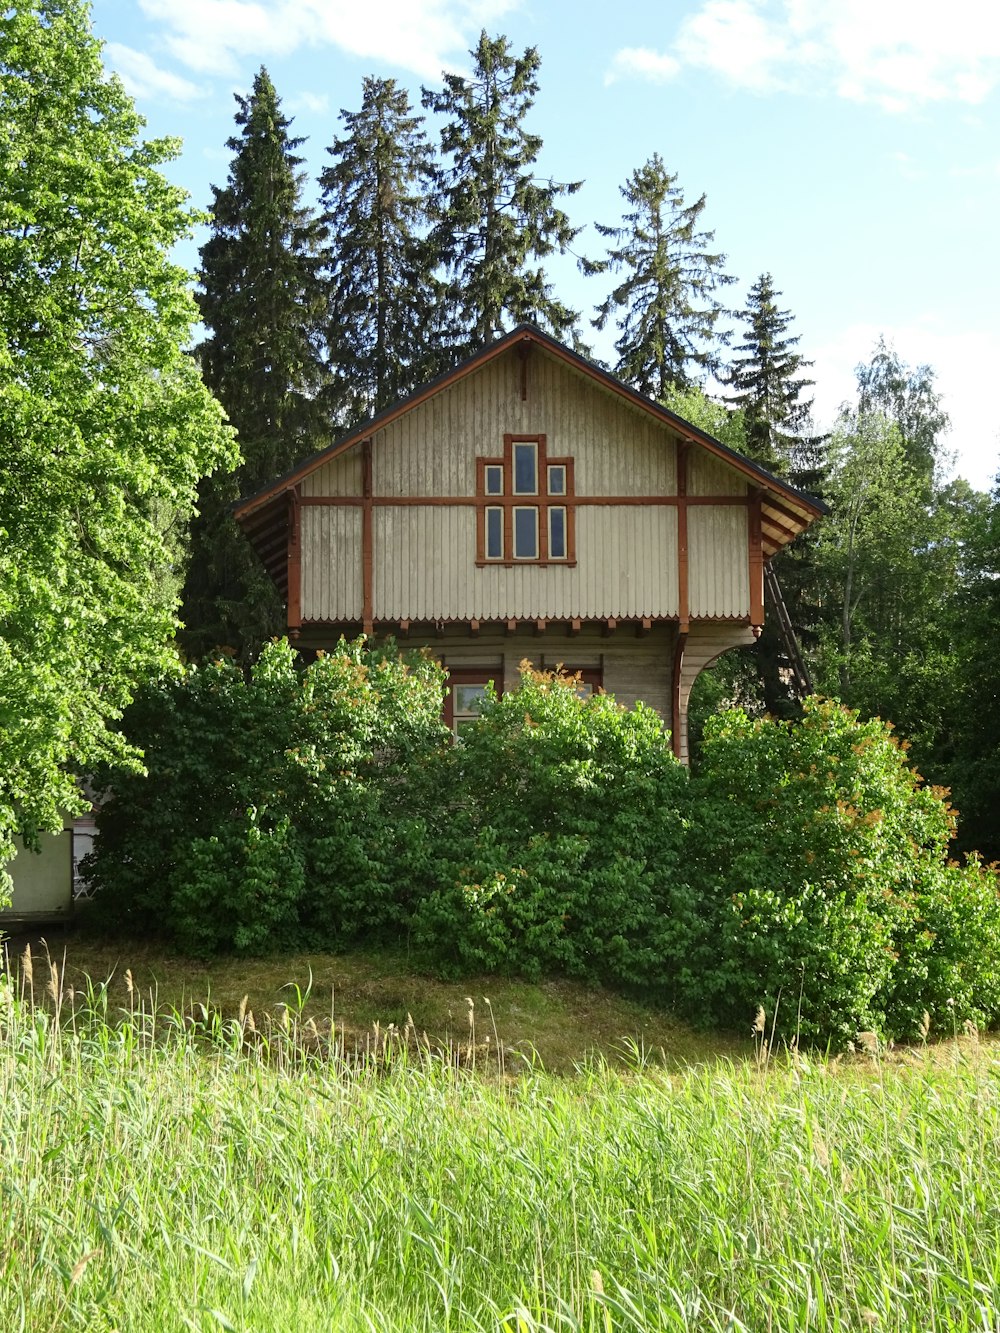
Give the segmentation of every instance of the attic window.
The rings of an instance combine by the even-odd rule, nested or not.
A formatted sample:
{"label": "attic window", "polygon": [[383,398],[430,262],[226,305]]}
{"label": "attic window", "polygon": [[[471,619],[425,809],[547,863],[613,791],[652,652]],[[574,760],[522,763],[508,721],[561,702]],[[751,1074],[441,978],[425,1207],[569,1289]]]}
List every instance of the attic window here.
{"label": "attic window", "polygon": [[477,458],[477,539],[476,564],[501,564],[507,567],[525,563],[575,565],[575,520],[573,458],[547,458],[547,436],[524,436],[505,434],[503,457]]}

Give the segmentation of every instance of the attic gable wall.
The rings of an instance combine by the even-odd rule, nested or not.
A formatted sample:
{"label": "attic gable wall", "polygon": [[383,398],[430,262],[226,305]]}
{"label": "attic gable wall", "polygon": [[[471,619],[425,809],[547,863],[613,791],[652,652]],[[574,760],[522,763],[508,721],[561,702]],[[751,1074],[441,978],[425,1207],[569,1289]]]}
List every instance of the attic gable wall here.
{"label": "attic gable wall", "polygon": [[[671,428],[535,345],[524,362],[516,345],[374,431],[371,446],[370,575],[365,575],[361,510],[364,474],[360,445],[325,463],[303,481],[301,615],[304,623],[363,619],[363,579],[369,578],[371,619],[376,623],[402,620],[453,621],[674,618],[682,614],[680,591],[680,524],[677,497],[678,439]],[[476,459],[502,455],[505,434],[546,437],[548,457],[573,459],[576,505],[576,562],[476,566]],[[693,506],[687,511],[692,615],[741,618],[750,614],[746,505]],[[694,444],[687,449],[688,493],[697,496],[745,497],[747,484],[738,472]]]}

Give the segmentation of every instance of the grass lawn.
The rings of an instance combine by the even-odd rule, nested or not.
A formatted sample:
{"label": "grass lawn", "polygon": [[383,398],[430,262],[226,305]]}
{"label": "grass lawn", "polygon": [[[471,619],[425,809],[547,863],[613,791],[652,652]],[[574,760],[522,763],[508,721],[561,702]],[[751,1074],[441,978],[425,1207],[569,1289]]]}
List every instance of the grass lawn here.
{"label": "grass lawn", "polygon": [[[673,1069],[716,1058],[738,1059],[751,1054],[750,1028],[753,1015],[748,1013],[746,1037],[729,1037],[695,1032],[663,1012],[650,1009],[610,992],[559,979],[535,984],[493,976],[445,982],[423,975],[408,963],[404,951],[354,951],[341,954],[296,954],[244,959],[225,958],[203,963],[165,952],[161,946],[136,942],[112,943],[72,930],[51,934],[46,947],[65,975],[65,985],[80,990],[86,979],[107,983],[111,1007],[126,1009],[130,1003],[125,977],[129,970],[135,990],[148,1001],[151,993],[161,1005],[180,1009],[206,1001],[228,1018],[236,1015],[244,998],[259,1021],[306,996],[303,1016],[328,1024],[331,1017],[348,1045],[365,1046],[377,1022],[383,1032],[391,1022],[402,1030],[411,1014],[415,1028],[436,1043],[469,1041],[469,1002],[472,998],[477,1042],[495,1030],[504,1046],[519,1051],[553,1073],[568,1073],[595,1053],[612,1062],[630,1061],[634,1045],[661,1056]],[[46,946],[35,934],[9,940],[10,967],[16,972],[24,945],[29,942],[37,962]]]}
{"label": "grass lawn", "polygon": [[[1000,1324],[1000,1061],[995,1047],[971,1034],[929,1047],[837,1061],[782,1055],[765,1064],[729,1058],[747,1045],[706,1042],[613,997],[563,985],[443,986],[409,974],[402,959],[355,956],[212,965],[210,974],[135,947],[120,957],[72,937],[54,970],[34,948],[30,980],[13,964],[0,986],[0,1330],[193,1330],[541,1333],[545,1330],[682,1330],[736,1333],[844,1330],[995,1330]],[[396,1022],[405,1006],[467,1043],[466,994],[489,994],[505,1041],[552,1041],[553,1068],[598,1051],[571,1076],[518,1066],[516,1077],[485,1059],[475,1071],[416,1046],[387,1064],[360,1040],[331,1053],[302,1039],[330,986],[358,1024]],[[251,1041],[241,995],[252,992],[260,1009],[288,997],[279,976],[303,985],[312,964],[316,1007],[274,1022],[268,1042]],[[111,986],[83,991],[80,969],[103,976],[116,966]],[[650,1058],[626,1057],[626,1037],[645,1039]],[[209,982],[225,1019],[197,1005]],[[139,991],[158,986],[161,1006],[155,1015]],[[490,1010],[476,999],[478,1024]]]}

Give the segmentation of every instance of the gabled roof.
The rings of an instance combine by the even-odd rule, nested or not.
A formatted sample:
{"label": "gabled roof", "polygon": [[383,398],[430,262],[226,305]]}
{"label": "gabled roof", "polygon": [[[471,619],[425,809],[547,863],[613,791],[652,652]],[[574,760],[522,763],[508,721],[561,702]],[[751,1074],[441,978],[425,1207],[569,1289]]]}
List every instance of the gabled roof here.
{"label": "gabled roof", "polygon": [[535,345],[607,391],[668,426],[676,435],[705,449],[744,475],[762,494],[762,522],[764,555],[769,556],[793,539],[827,509],[821,501],[796,489],[652,399],[629,387],[599,366],[533,325],[521,324],[450,371],[362,423],[324,449],[301,462],[265,488],[234,505],[234,514],[257,545],[268,529],[274,534],[275,502],[313,472],[448,387],[453,386],[514,347]]}

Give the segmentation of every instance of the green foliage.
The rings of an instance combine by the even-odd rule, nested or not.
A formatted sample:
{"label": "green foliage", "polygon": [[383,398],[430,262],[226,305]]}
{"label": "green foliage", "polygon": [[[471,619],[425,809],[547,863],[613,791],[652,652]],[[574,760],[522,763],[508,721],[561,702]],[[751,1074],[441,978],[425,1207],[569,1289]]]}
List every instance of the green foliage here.
{"label": "green foliage", "polygon": [[814,384],[801,373],[811,365],[795,350],[800,338],[787,336],[791,315],[777,307],[777,299],[782,294],[774,289],[772,276],[768,273],[761,276],[750,290],[745,310],[737,312],[737,318],[746,325],[745,341],[735,349],[744,355],[732,358],[725,381],[734,392],[725,400],[743,411],[746,435],[745,454],[778,475],[788,476],[802,435],[809,429],[812,399],[803,399],[803,392]]}
{"label": "green foliage", "polygon": [[184,351],[197,315],[185,272],[169,261],[170,249],[196,221],[183,192],[169,184],[159,169],[178,151],[173,141],[141,141],[143,124],[118,80],[105,74],[84,0],[16,0],[0,9],[0,433],[4,448],[0,480],[0,864],[11,855],[11,830],[61,829],[63,809],[79,809],[77,778],[97,762],[135,765],[136,753],[108,723],[118,719],[139,679],[164,669],[174,623],[173,526],[191,515],[199,477],[236,459],[220,412]]}
{"label": "green foliage", "polygon": [[569,248],[577,232],[558,203],[561,196],[577,192],[581,183],[560,184],[539,179],[534,169],[543,141],[523,127],[538,89],[539,54],[530,47],[519,57],[512,55],[507,37],[489,38],[484,30],[475,50],[469,52],[474,62],[471,77],[445,72],[442,91],[423,90],[423,105],[448,119],[440,134],[445,164],[438,168],[432,207],[431,249],[445,272],[446,337],[452,344],[454,360],[470,354],[502,334],[507,326],[538,319],[558,337],[572,334],[578,316],[555,297],[538,261]]}
{"label": "green foliage", "polygon": [[440,744],[441,672],[429,659],[368,650],[363,640],[344,644],[300,671],[286,641],[268,644],[247,676],[228,658],[188,668],[182,679],[166,678],[144,689],[126,716],[127,734],[144,749],[148,776],[105,777],[113,792],[99,815],[100,835],[90,871],[106,918],[118,925],[142,932],[164,931],[190,952],[253,951],[313,939],[331,945],[369,929],[383,929],[399,917],[392,908],[395,839],[412,806],[427,796],[419,776],[422,755]]}
{"label": "green foliage", "polygon": [[250,952],[406,936],[417,955],[439,973],[561,974],[658,997],[703,1024],[738,1028],[761,1003],[784,1035],[842,1043],[864,1029],[913,1037],[928,1015],[937,1028],[1000,1018],[1000,906],[996,878],[974,861],[962,868],[946,859],[955,818],[941,791],[924,786],[886,725],[812,699],[799,725],[727,713],[708,721],[699,768],[691,779],[675,758],[658,716],[643,705],[627,711],[604,694],[581,698],[576,679],[523,667],[520,689],[486,700],[479,719],[454,745],[439,720],[444,673],[426,656],[407,661],[358,640],[300,670],[286,642],[271,643],[248,675],[225,658],[147,688],[129,712],[129,735],[144,747],[149,776],[118,778],[103,812],[91,874],[105,915],[134,934],[164,932],[189,953]]}
{"label": "green foliage", "polygon": [[439,962],[457,961],[463,968],[514,969],[532,975],[556,969],[572,975],[653,989],[660,985],[660,962],[674,913],[682,830],[679,808],[687,781],[657,714],[643,705],[627,711],[603,694],[580,698],[575,678],[533,671],[524,663],[520,689],[485,704],[478,724],[464,732],[453,762],[461,799],[451,817],[452,875],[428,893],[415,911],[414,941]]}
{"label": "green foliage", "polygon": [[426,188],[432,172],[432,160],[420,117],[412,114],[406,91],[391,80],[365,77],[361,110],[340,112],[347,133],[327,150],[334,161],[320,175],[328,238],[324,250],[327,267],[327,340],[334,383],[331,390],[339,423],[346,426],[381,410],[417,387],[426,363],[425,339],[432,308],[431,252],[422,235],[427,211]]}
{"label": "green foliage", "polygon": [[856,714],[835,704],[809,700],[801,724],[749,719],[737,711],[709,721],[699,771],[692,781],[690,868],[700,890],[707,933],[682,976],[681,999],[688,1012],[704,1011],[720,1022],[737,1023],[749,1001],[783,1009],[782,1031],[843,1041],[862,1027],[914,1036],[925,1009],[938,1026],[1000,1014],[993,950],[1000,941],[1000,905],[995,878],[973,863],[962,869],[946,862],[955,819],[942,791],[923,785],[885,723],[859,721]]}
{"label": "green foliage", "polygon": [[675,175],[668,173],[658,153],[634,173],[620,191],[629,206],[619,227],[596,224],[598,232],[613,242],[605,261],[585,263],[586,273],[625,272],[622,279],[598,309],[594,325],[601,330],[614,315],[620,335],[615,345],[619,357],[614,373],[648,396],[662,398],[672,386],[683,389],[695,383],[700,372],[718,367],[716,325],[725,308],[713,293],[735,280],[724,272],[725,255],[709,251],[715,233],[697,230],[706,202],[705,195],[687,205]]}
{"label": "green foliage", "polygon": [[236,428],[243,458],[238,474],[224,483],[206,482],[201,488],[198,517],[194,520],[182,612],[185,625],[182,642],[188,654],[199,655],[225,645],[252,656],[266,638],[282,630],[285,622],[277,592],[229,511],[234,500],[253,494],[324,444],[325,423],[319,391],[325,379],[318,338],[323,314],[319,246],[324,230],[301,201],[303,182],[295,150],[303,141],[293,137],[267,70],[259,70],[250,97],[236,96],[238,133],[226,144],[233,154],[227,186],[214,189],[210,235],[201,251],[202,270],[198,302],[207,334],[197,351],[205,379]]}

